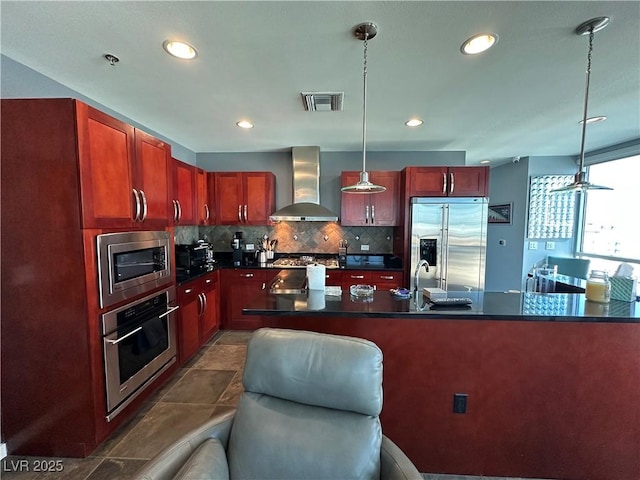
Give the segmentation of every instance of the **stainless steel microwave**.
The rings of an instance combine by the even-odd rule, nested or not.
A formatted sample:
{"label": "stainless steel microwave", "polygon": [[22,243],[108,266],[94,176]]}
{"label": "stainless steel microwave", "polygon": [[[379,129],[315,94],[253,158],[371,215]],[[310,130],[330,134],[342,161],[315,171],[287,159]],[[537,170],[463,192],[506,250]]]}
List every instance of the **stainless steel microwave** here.
{"label": "stainless steel microwave", "polygon": [[130,232],[105,234],[97,236],[97,259],[99,283],[100,305],[103,308],[151,291],[159,287],[171,284],[172,279],[171,254],[171,242],[169,233],[164,231],[140,231]]}

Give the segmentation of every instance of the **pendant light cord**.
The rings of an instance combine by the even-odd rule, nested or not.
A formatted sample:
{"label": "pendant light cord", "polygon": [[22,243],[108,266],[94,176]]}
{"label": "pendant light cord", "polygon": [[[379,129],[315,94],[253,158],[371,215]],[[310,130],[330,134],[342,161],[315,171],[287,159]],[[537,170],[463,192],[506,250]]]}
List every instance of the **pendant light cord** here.
{"label": "pendant light cord", "polygon": [[365,31],[364,36],[364,52],[363,75],[363,129],[362,127],[363,144],[362,151],[363,149],[362,170],[364,172],[366,172],[366,127],[367,105],[367,61],[368,31]]}
{"label": "pendant light cord", "polygon": [[587,122],[587,116],[589,92],[590,78],[593,46],[594,32],[593,26],[589,31],[589,46],[587,58],[586,81],[585,89],[584,106],[582,124],[581,146],[579,162],[579,172],[582,172],[584,168],[585,146],[585,142]]}

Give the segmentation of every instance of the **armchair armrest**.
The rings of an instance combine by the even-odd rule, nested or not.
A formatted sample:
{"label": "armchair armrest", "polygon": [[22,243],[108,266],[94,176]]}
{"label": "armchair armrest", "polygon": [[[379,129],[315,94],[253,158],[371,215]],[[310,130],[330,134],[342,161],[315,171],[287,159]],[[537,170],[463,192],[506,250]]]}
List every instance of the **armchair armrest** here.
{"label": "armchair armrest", "polygon": [[380,476],[381,480],[423,480],[423,477],[411,461],[398,446],[383,434],[381,448],[381,469]]}
{"label": "armchair armrest", "polygon": [[206,439],[211,438],[219,440],[223,447],[227,448],[229,436],[235,415],[236,410],[234,409],[213,417],[206,423],[188,433],[164,449],[155,456],[134,476],[134,480],[169,480],[173,478],[196,450]]}

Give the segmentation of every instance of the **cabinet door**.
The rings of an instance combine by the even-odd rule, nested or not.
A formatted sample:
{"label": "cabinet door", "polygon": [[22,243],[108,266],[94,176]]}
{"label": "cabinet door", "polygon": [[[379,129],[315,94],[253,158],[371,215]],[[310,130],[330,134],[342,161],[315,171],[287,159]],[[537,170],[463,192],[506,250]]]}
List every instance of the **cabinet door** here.
{"label": "cabinet door", "polygon": [[484,197],[488,196],[488,176],[489,167],[482,166],[480,167],[449,167],[449,196],[464,197]]}
{"label": "cabinet door", "polygon": [[219,330],[219,283],[217,280],[217,271],[215,275],[208,276],[203,280],[204,288],[202,295],[204,306],[200,322],[200,344],[204,343],[215,333]]}
{"label": "cabinet door", "polygon": [[190,302],[180,304],[179,317],[179,338],[178,342],[180,357],[180,364],[182,364],[195,354],[200,347],[200,335],[199,326],[201,307],[201,298],[196,295]]}
{"label": "cabinet door", "polygon": [[341,286],[342,282],[342,271],[338,269],[327,269],[326,272],[325,286]]}
{"label": "cabinet door", "polygon": [[195,168],[190,165],[174,159],[173,161],[174,167],[174,191],[173,195],[174,199],[177,203],[178,217],[175,223],[181,225],[196,225],[195,214]]}
{"label": "cabinet door", "polygon": [[211,215],[208,192],[207,179],[207,174],[204,170],[197,168],[195,171],[196,180],[197,218],[197,224],[202,225],[206,225],[210,224]]}
{"label": "cabinet door", "polygon": [[268,217],[273,213],[275,202],[275,176],[270,172],[246,172],[242,174],[243,180],[243,193],[244,197],[243,214],[243,222],[250,225],[267,225],[269,221]]}
{"label": "cabinet door", "polygon": [[81,183],[83,228],[117,228],[134,226],[135,204],[133,194],[133,182],[132,159],[134,152],[134,128],[129,125],[80,102],[76,102],[77,114],[78,144]]}
{"label": "cabinet door", "polygon": [[[261,327],[261,317],[253,316],[243,316],[242,310],[246,304],[247,300],[257,295],[266,294],[266,285],[268,272],[260,269],[230,269],[221,271],[221,280],[223,304],[221,311],[226,313],[224,318],[222,328],[227,329],[252,330]],[[270,272],[271,276],[275,273]]]}
{"label": "cabinet door", "polygon": [[370,220],[369,224],[375,226],[396,226],[400,225],[399,211],[400,175],[400,171],[374,171],[370,173],[370,181],[375,184],[385,186],[387,191],[371,195],[350,195],[369,197],[370,205]]}
{"label": "cabinet door", "polygon": [[216,216],[217,224],[236,225],[242,223],[243,213],[243,203],[242,174],[239,172],[215,172]]}
{"label": "cabinet door", "polygon": [[[370,195],[341,193],[341,209],[340,224],[344,226],[362,226],[369,225],[368,221],[370,213],[369,211],[370,205],[369,199]],[[360,172],[350,171],[343,171],[341,175],[341,186],[353,185],[358,182],[360,178]]]}
{"label": "cabinet door", "polygon": [[405,170],[407,190],[407,196],[417,196],[436,197],[447,196],[448,188],[448,167],[407,167]]}
{"label": "cabinet door", "polygon": [[135,134],[136,156],[135,154],[134,186],[139,192],[142,204],[142,224],[145,229],[155,227],[162,228],[168,225],[173,215],[173,209],[171,192],[172,178],[171,150],[169,145],[140,130],[136,130]]}

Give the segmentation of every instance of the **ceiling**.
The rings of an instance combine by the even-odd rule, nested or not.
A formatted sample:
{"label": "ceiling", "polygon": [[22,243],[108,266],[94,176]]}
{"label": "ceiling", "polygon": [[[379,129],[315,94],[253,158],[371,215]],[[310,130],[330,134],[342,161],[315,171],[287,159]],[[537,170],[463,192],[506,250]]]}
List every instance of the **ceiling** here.
{"label": "ceiling", "polygon": [[[573,155],[579,153],[588,39],[573,32],[580,23],[598,16],[611,16],[610,26],[595,35],[588,116],[607,115],[607,121],[587,126],[586,151],[640,138],[640,2],[585,2],[337,1],[64,2],[1,1],[1,52],[195,152],[241,152],[284,151],[295,145],[318,145],[322,151],[353,151],[362,150],[363,44],[352,35],[353,26],[368,20],[378,25],[378,36],[368,44],[367,151],[393,151],[463,150],[470,165],[489,159],[494,166],[518,156]],[[304,112],[300,92],[344,92],[343,112]],[[460,46],[469,36],[488,31],[499,34],[497,46],[477,56],[461,55]],[[167,56],[161,45],[165,39],[185,40],[197,47],[198,57],[191,62]],[[424,120],[422,127],[408,128],[403,122],[416,115]],[[240,119],[250,119],[256,127],[243,131],[234,124]],[[121,60],[113,67],[103,58],[109,52]]]}

